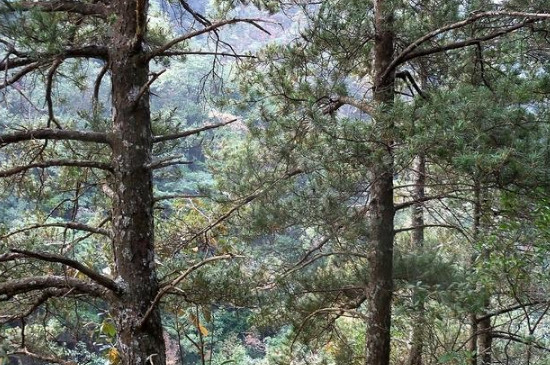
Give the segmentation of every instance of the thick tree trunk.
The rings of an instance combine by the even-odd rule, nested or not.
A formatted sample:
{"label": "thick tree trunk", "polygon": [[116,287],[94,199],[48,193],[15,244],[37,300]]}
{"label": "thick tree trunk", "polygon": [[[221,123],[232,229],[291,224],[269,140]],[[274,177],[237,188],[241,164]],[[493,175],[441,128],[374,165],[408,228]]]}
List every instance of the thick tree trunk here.
{"label": "thick tree trunk", "polygon": [[141,43],[141,38],[145,28],[146,1],[138,0],[115,0],[111,4],[117,18],[114,27],[113,45],[110,49],[110,66],[112,85],[113,121],[112,138],[115,195],[113,201],[114,250],[117,280],[123,286],[123,291],[112,311],[117,327],[117,342],[121,363],[125,365],[165,365],[165,349],[160,312],[158,308],[151,313],[143,325],[140,325],[141,320],[158,292],[159,288],[154,261],[154,237],[152,172],[148,166],[151,162],[152,148],[152,136],[150,115],[149,96],[145,86],[148,82],[149,70],[147,62],[143,61]]}
{"label": "thick tree trunk", "polygon": [[[392,133],[393,123],[386,119],[377,122],[381,123],[380,129],[389,133],[382,136],[384,144],[379,145],[373,153],[377,158],[370,169],[369,176],[371,182],[369,207],[367,217],[369,226],[368,285],[366,289],[367,305],[367,324],[365,365],[389,365],[390,345],[391,307],[393,284],[393,249],[394,233],[393,172]],[[375,49],[375,81],[374,98],[383,108],[392,104],[394,96],[394,76],[393,72],[383,79],[382,75],[393,58],[393,31],[392,27],[393,15],[389,7],[389,3],[384,0],[375,0],[375,20],[376,26]]]}
{"label": "thick tree trunk", "polygon": [[[412,226],[414,227],[411,237],[411,243],[412,249],[418,252],[422,251],[424,240],[424,222],[423,205],[422,200],[425,195],[425,182],[426,160],[424,155],[420,155],[415,158],[413,167],[414,173],[414,186],[413,199],[418,202],[413,205],[412,220]],[[416,312],[416,316],[413,320],[413,324],[411,340],[411,347],[407,361],[408,365],[422,365],[422,354],[424,342],[424,329],[425,325],[424,300],[418,292],[414,290],[412,295],[413,303]]]}

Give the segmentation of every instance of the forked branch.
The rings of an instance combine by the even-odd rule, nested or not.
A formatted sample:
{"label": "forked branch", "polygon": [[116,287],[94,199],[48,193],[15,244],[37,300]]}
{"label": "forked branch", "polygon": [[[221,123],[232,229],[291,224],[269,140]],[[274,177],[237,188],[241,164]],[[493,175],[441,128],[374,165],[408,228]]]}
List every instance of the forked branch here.
{"label": "forked branch", "polygon": [[232,259],[235,258],[243,258],[244,256],[230,254],[223,255],[210,257],[190,267],[180,275],[169,283],[164,285],[160,291],[158,292],[145,314],[144,314],[139,326],[141,327],[144,325],[148,318],[159,303],[163,296],[167,294],[170,290],[174,288],[187,277],[192,273],[201,267],[207,264],[215,261]]}

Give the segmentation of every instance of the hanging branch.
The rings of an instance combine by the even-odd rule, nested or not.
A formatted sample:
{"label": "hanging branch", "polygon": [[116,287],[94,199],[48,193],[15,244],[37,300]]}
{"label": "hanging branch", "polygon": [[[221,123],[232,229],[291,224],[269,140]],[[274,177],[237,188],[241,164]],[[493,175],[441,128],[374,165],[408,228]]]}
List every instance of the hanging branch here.
{"label": "hanging branch", "polygon": [[107,72],[109,67],[108,63],[105,63],[102,68],[98,74],[94,83],[94,88],[92,100],[92,104],[94,109],[94,112],[97,112],[97,109],[99,101],[99,95],[101,83],[104,76]]}
{"label": "hanging branch", "polygon": [[51,128],[51,123],[53,122],[57,128],[62,129],[61,125],[58,122],[55,117],[54,112],[52,97],[53,79],[56,72],[62,63],[63,59],[57,59],[53,61],[53,62],[48,72],[46,82],[46,86],[45,95],[48,111],[48,117],[47,128]]}

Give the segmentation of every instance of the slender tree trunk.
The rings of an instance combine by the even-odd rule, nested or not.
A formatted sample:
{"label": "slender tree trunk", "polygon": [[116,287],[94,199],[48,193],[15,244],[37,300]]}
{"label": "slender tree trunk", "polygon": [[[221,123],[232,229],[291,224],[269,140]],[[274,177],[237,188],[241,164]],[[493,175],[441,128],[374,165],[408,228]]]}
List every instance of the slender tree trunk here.
{"label": "slender tree trunk", "polygon": [[[374,153],[377,157],[369,172],[369,177],[371,182],[369,208],[367,216],[369,227],[369,248],[368,257],[369,283],[366,289],[367,305],[367,324],[365,365],[389,365],[390,345],[391,305],[393,285],[392,278],[394,228],[393,181],[393,168],[392,137],[393,123],[388,118],[377,122],[382,130],[389,133],[383,136],[385,147],[378,146]],[[394,77],[393,73],[384,78],[382,76],[393,56],[393,41],[394,36],[392,27],[393,17],[389,2],[385,0],[375,0],[375,21],[376,25],[375,48],[375,81],[374,98],[383,108],[392,104],[394,96]]]}
{"label": "slender tree trunk", "polygon": [[152,137],[149,100],[149,94],[144,86],[148,83],[149,69],[147,62],[143,61],[141,40],[145,30],[147,1],[143,0],[114,0],[111,4],[115,17],[113,43],[109,52],[112,88],[113,120],[112,138],[115,195],[113,201],[114,250],[117,279],[122,285],[124,289],[112,311],[117,327],[117,341],[121,364],[128,365],[165,365],[165,349],[160,312],[158,308],[152,312],[143,325],[139,323],[152,302],[159,289],[154,260],[154,238],[152,172],[148,166],[151,162],[152,150]]}
{"label": "slender tree trunk", "polygon": [[[424,220],[422,199],[425,195],[425,184],[426,162],[424,154],[421,154],[416,157],[413,167],[414,173],[414,186],[413,199],[418,202],[413,205],[412,220],[412,225],[414,228],[412,232],[411,241],[412,249],[421,252],[423,248],[424,240]],[[425,315],[424,310],[424,300],[418,292],[414,289],[412,297],[416,315],[413,325],[411,340],[411,347],[407,361],[407,365],[421,365],[424,340]]]}
{"label": "slender tree trunk", "polygon": [[[468,345],[468,349],[471,354],[471,358],[469,360],[469,365],[477,365],[478,353],[479,330],[476,312],[472,312],[469,317],[470,321],[470,337]],[[475,243],[479,237],[479,233],[481,222],[481,184],[478,177],[474,177],[474,209],[473,216],[474,220],[473,225],[473,239]],[[477,259],[477,254],[472,255],[471,264],[473,268]]]}

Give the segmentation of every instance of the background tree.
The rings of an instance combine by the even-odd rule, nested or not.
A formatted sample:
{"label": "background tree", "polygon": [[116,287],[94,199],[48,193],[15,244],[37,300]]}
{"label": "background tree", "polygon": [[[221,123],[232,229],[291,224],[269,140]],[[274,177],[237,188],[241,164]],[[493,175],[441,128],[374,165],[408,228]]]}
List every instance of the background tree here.
{"label": "background tree", "polygon": [[[465,207],[450,211],[444,207],[447,200],[471,202],[472,184],[461,182],[463,172],[456,164],[444,184],[437,183],[437,176],[423,198],[408,195],[403,172],[410,168],[413,155],[424,154],[431,165],[464,163],[463,167],[482,166],[494,187],[510,187],[514,179],[496,182],[514,163],[500,155],[499,149],[519,147],[515,138],[500,140],[498,149],[489,143],[489,130],[512,136],[516,133],[501,123],[505,120],[515,125],[531,124],[528,120],[544,115],[545,87],[523,94],[520,84],[510,100],[495,86],[482,85],[489,91],[464,87],[465,70],[476,67],[492,67],[501,77],[496,84],[512,86],[516,73],[498,60],[498,55],[515,53],[514,49],[530,50],[544,32],[549,15],[544,12],[544,4],[490,3],[459,3],[434,4],[432,22],[415,21],[419,8],[416,4],[387,2],[363,3],[326,1],[319,6],[303,7],[308,26],[301,30],[293,44],[266,49],[263,59],[252,65],[262,73],[248,72],[244,88],[259,105],[259,113],[252,132],[257,139],[263,161],[254,163],[254,152],[243,157],[256,174],[260,165],[273,177],[299,170],[295,179],[282,181],[278,195],[266,194],[261,201],[271,206],[257,208],[262,220],[284,222],[279,228],[288,235],[293,227],[302,233],[306,248],[293,271],[312,265],[310,274],[323,275],[329,268],[344,267],[341,260],[332,258],[346,253],[353,266],[364,264],[363,278],[353,282],[355,288],[363,288],[349,300],[342,300],[346,293],[341,283],[331,289],[335,296],[322,295],[330,290],[326,286],[304,289],[313,300],[305,321],[316,315],[328,316],[328,329],[338,316],[346,314],[361,318],[367,327],[364,364],[387,364],[390,360],[390,313],[394,282],[392,259],[394,252],[394,233],[409,232],[398,212],[422,202],[441,202],[432,209],[440,217],[425,222],[424,227],[461,227],[465,221],[446,223],[446,214],[455,214]],[[535,114],[517,99],[521,94],[537,105]],[[456,134],[464,125],[467,119],[472,136]],[[533,65],[530,61],[514,66],[526,70],[525,77]],[[417,78],[426,77],[427,90],[421,90]],[[291,197],[307,205],[307,209],[297,209]],[[531,77],[530,82],[536,85],[539,78],[545,79],[544,73]],[[428,109],[449,114],[429,117]],[[472,48],[483,60],[471,61]],[[450,140],[471,150],[453,148]],[[480,98],[478,93],[492,93],[491,98]],[[541,125],[534,124],[532,137]],[[480,108],[470,115],[469,107]],[[344,106],[360,113],[346,112]],[[433,129],[440,123],[446,127]],[[335,13],[344,15],[336,20]],[[492,126],[484,129],[484,122]]]}

